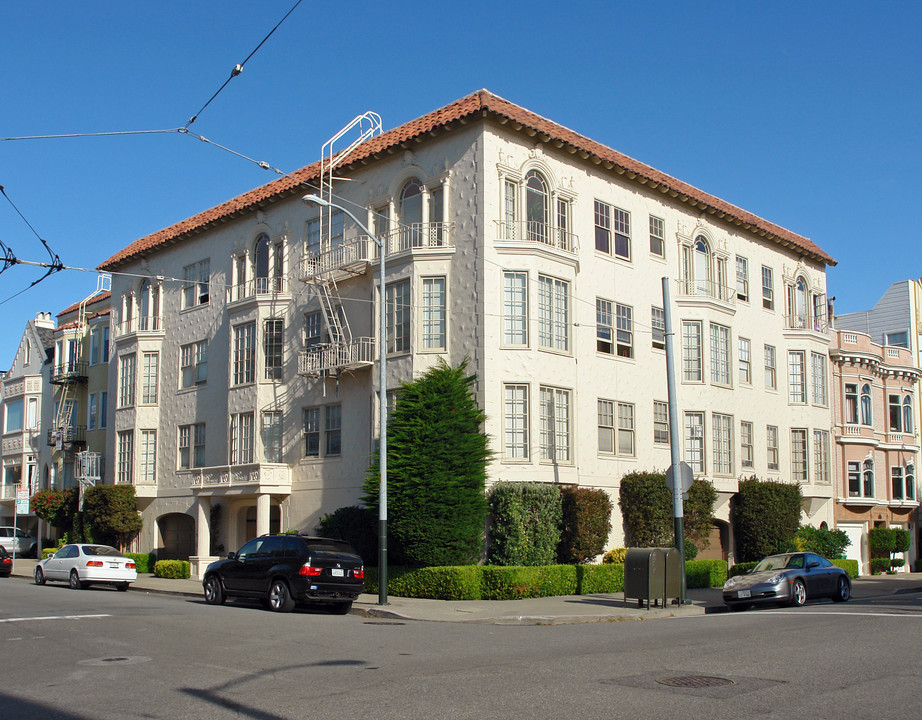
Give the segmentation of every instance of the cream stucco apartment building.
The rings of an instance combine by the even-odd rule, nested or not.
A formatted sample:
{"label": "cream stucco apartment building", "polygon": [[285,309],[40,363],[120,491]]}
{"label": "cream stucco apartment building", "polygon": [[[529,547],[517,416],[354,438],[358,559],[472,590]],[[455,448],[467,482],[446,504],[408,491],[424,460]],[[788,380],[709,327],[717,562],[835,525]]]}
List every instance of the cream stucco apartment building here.
{"label": "cream stucco apartment building", "polygon": [[[489,480],[530,480],[605,488],[616,502],[620,478],[631,471],[664,469],[670,464],[661,278],[669,277],[676,345],[682,454],[698,476],[712,480],[718,491],[718,524],[709,553],[730,555],[729,502],[740,478],[753,475],[802,483],[805,522],[833,524],[825,267],[835,261],[814,243],[483,90],[337,154],[141,239],[99,265],[113,274],[108,477],[137,486],[146,523],[140,546],[191,557],[197,571],[218,552],[235,548],[253,534],[274,529],[313,529],[323,514],[357,501],[377,432],[377,246],[346,215],[307,204],[301,197],[320,191],[361,218],[386,248],[387,393],[442,359],[454,364],[468,358],[494,453]],[[623,542],[620,517],[615,517],[610,546]]]}

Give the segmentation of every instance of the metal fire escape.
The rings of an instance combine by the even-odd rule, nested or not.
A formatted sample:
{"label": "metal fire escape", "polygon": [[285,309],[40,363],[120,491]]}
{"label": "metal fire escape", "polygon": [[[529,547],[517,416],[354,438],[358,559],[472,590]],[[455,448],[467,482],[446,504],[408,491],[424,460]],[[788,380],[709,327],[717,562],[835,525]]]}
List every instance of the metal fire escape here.
{"label": "metal fire escape", "polygon": [[[69,348],[63,357],[57,358],[51,381],[61,387],[52,430],[49,434],[49,444],[54,447],[54,455],[64,456],[79,446],[86,447],[86,428],[74,424],[74,415],[77,404],[77,386],[88,381],[85,337],[88,329],[86,308],[90,301],[111,288],[111,274],[100,274],[97,279],[97,289],[79,304],[77,318],[72,329],[68,328],[69,342],[62,347]],[[84,450],[76,453],[74,472],[82,494],[83,488],[95,485],[102,477],[103,453]]]}
{"label": "metal fire escape", "polygon": [[[337,281],[365,273],[372,258],[375,244],[365,235],[345,241],[343,227],[336,218],[338,211],[328,205],[320,206],[320,242],[318,252],[305,256],[302,264],[301,279],[311,287],[321,306],[321,315],[326,341],[302,352],[299,358],[299,373],[306,376],[325,378],[342,372],[372,365],[374,361],[374,339],[370,337],[353,338],[347,315],[343,311]],[[376,113],[367,112],[354,119],[323,145],[321,155],[320,197],[328,203],[334,203],[333,182],[341,178],[334,177],[334,170],[348,160],[355,149],[364,142],[382,131],[381,117]],[[337,150],[335,145],[354,129],[359,134],[345,149]]]}

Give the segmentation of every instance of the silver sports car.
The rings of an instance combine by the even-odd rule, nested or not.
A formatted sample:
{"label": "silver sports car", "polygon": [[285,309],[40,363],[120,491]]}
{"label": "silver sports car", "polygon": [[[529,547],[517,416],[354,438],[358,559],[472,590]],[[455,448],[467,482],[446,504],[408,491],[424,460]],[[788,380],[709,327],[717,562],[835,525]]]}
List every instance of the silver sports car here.
{"label": "silver sports car", "polygon": [[836,602],[843,602],[849,599],[851,591],[851,582],[847,573],[821,556],[807,552],[798,552],[772,555],[759,562],[749,573],[729,578],[723,587],[723,601],[732,610],[743,610],[756,603],[775,603],[802,606],[808,598],[827,597]]}

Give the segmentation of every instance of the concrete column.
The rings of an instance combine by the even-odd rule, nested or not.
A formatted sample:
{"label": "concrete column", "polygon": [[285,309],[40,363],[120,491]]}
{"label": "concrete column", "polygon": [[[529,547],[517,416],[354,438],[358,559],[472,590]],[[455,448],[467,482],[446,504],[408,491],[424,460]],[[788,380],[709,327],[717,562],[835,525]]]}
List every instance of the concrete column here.
{"label": "concrete column", "polygon": [[269,532],[270,524],[270,495],[264,493],[257,496],[257,536],[265,534]]}
{"label": "concrete column", "polygon": [[202,579],[207,566],[217,558],[210,555],[210,515],[211,501],[209,496],[198,496],[196,504],[196,555],[190,558],[190,574],[193,579]]}

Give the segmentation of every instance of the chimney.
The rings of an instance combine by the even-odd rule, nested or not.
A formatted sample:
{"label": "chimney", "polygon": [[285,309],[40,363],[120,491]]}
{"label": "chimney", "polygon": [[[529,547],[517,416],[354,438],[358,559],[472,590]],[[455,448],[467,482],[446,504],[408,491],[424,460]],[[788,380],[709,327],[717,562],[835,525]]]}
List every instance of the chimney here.
{"label": "chimney", "polygon": [[55,324],[52,318],[52,314],[49,312],[39,312],[36,316],[34,323],[36,327],[51,329],[55,329]]}

